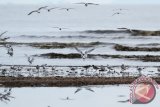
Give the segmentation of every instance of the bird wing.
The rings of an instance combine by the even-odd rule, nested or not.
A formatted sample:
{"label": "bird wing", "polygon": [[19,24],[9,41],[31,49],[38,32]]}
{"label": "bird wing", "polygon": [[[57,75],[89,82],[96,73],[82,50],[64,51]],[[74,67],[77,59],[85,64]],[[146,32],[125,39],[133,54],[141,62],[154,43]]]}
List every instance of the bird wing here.
{"label": "bird wing", "polygon": [[82,88],[78,88],[75,92],[75,94],[80,91],[82,90]]}
{"label": "bird wing", "polygon": [[60,28],[63,29],[70,29],[68,28]]}
{"label": "bird wing", "polygon": [[93,48],[85,52],[85,54],[91,53],[94,49],[95,51],[95,48]]}
{"label": "bird wing", "polygon": [[118,13],[114,13],[112,16],[116,15]]}
{"label": "bird wing", "polygon": [[6,33],[9,31],[6,31],[2,33],[1,32],[0,37]]}
{"label": "bird wing", "polygon": [[30,15],[36,11],[30,11],[32,12],[28,13],[28,15]]}
{"label": "bird wing", "polygon": [[35,11],[31,11],[28,15],[30,15],[35,12],[38,13],[40,11],[37,10],[33,10]]}
{"label": "bird wing", "polygon": [[83,52],[76,47],[74,48],[81,54],[83,54]]}
{"label": "bird wing", "polygon": [[48,7],[49,6],[43,6],[45,7],[40,7],[38,10],[44,9]]}
{"label": "bird wing", "polygon": [[61,8],[58,10],[63,10],[68,8]]}
{"label": "bird wing", "polygon": [[98,4],[92,3],[88,3],[86,4],[93,5],[100,5]]}
{"label": "bird wing", "polygon": [[59,7],[56,7],[52,8],[48,9],[48,10],[52,10],[57,8]]}
{"label": "bird wing", "polygon": [[75,9],[73,8],[67,8],[70,9]]}
{"label": "bird wing", "polygon": [[58,28],[59,30],[59,27],[51,27],[54,28]]}
{"label": "bird wing", "polygon": [[94,92],[94,90],[93,90],[89,87],[84,88],[89,91]]}
{"label": "bird wing", "polygon": [[28,58],[28,55],[27,54],[23,54],[26,55],[24,56]]}
{"label": "bird wing", "polygon": [[60,8],[62,9],[58,9],[61,10],[71,9],[75,9],[73,8]]}
{"label": "bird wing", "polygon": [[34,57],[32,57],[31,60],[32,63],[34,61]]}
{"label": "bird wing", "polygon": [[79,3],[73,3],[76,4],[87,4],[85,2],[81,2]]}

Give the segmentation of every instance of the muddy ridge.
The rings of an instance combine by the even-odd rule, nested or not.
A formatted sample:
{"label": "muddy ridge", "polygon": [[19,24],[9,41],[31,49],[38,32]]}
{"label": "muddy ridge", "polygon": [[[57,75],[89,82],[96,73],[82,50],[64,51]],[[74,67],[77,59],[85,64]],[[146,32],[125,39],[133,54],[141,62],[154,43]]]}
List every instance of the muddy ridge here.
{"label": "muddy ridge", "polygon": [[33,47],[43,49],[50,49],[54,48],[52,49],[57,48],[72,48],[76,46],[77,47],[91,47],[104,44],[106,43],[98,42],[82,43],[65,43],[51,42],[36,43],[24,43],[10,42],[0,42],[0,46],[1,44],[3,46],[8,44],[13,45],[24,45]]}
{"label": "muddy ridge", "polygon": [[[0,88],[2,85],[2,87],[6,86],[4,87],[53,87],[51,86],[62,87],[77,86],[94,85],[108,85],[125,84],[131,84],[134,80],[138,78],[139,77],[64,77],[34,77],[19,78],[11,77],[0,77]],[[152,78],[158,83],[160,83],[160,78]]]}
{"label": "muddy ridge", "polygon": [[160,48],[158,47],[133,47],[121,45],[119,45],[118,44],[114,46],[114,49],[118,51],[156,51],[154,52],[159,51],[160,51]]}
{"label": "muddy ridge", "polygon": [[[140,60],[146,62],[160,62],[160,57],[158,54],[157,56],[151,55],[115,55],[99,54],[88,54],[88,58],[92,59],[101,58],[107,59],[108,58],[121,58],[133,60]],[[61,53],[45,53],[47,54],[33,55],[36,57],[42,57],[52,59],[61,58],[65,59],[63,58],[70,59],[80,59],[81,57],[82,56],[78,53],[63,54]]]}
{"label": "muddy ridge", "polygon": [[160,31],[153,31],[141,30],[137,30],[131,29],[131,34],[135,36],[139,36],[137,35],[144,36],[160,36]]}

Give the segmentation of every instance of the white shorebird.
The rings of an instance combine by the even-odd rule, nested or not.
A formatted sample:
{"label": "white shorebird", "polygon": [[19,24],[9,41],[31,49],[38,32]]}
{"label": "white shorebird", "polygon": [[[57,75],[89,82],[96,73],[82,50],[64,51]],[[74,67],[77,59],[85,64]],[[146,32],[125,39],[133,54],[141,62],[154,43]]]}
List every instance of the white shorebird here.
{"label": "white shorebird", "polygon": [[64,10],[69,11],[75,8],[62,8],[58,10]]}
{"label": "white shorebird", "polygon": [[57,27],[53,27],[51,28],[55,28],[61,31],[61,30],[65,29],[69,29],[67,28]]}
{"label": "white shorebird", "polygon": [[140,77],[142,74],[142,70],[146,68],[142,67],[138,67],[137,65],[137,70],[139,74]]}
{"label": "white shorebird", "polygon": [[32,64],[34,61],[35,60],[34,57],[30,56],[29,56],[25,54],[26,58],[27,57],[29,64]]}
{"label": "white shorebird", "polygon": [[90,88],[91,87],[86,86],[88,87],[85,86],[85,87],[80,87],[74,92],[75,94],[82,90],[84,88],[84,89],[89,91],[93,92],[95,91]]}
{"label": "white shorebird", "polygon": [[122,73],[129,68],[129,67],[123,64],[121,66],[121,72],[119,73]]}
{"label": "white shorebird", "polygon": [[6,32],[2,32],[0,35],[0,41],[5,41],[10,38],[8,37],[3,38],[1,37],[9,31],[4,31]]}
{"label": "white shorebird", "polygon": [[81,51],[81,50],[76,47],[74,48],[78,51],[76,52],[79,52],[83,60],[85,60],[88,56],[88,54],[92,52],[92,51],[96,49],[94,48],[93,48],[84,52]]}
{"label": "white shorebird", "polygon": [[79,3],[74,3],[77,4],[82,4],[87,7],[87,6],[92,5],[98,5],[100,4],[92,3],[81,2]]}

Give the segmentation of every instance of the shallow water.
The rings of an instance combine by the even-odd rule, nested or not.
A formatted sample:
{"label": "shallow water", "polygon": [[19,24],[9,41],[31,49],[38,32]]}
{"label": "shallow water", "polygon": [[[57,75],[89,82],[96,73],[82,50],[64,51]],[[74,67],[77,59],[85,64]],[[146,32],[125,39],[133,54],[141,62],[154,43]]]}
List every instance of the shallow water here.
{"label": "shallow water", "polygon": [[[135,106],[128,102],[124,103],[119,102],[122,101],[124,101],[128,99],[129,99],[129,95],[130,93],[129,89],[129,85],[112,86],[108,85],[109,86],[90,86],[94,92],[89,91],[84,89],[84,88],[80,91],[75,94],[73,93],[78,89],[75,87],[64,87],[60,88],[56,87],[48,88],[13,88],[12,90],[12,94],[10,94],[16,98],[11,99],[11,101],[6,104],[7,103],[1,102],[0,101],[0,106],[3,107],[49,107],[47,106],[56,107],[65,107],[63,106],[72,107],[83,107],[81,106],[88,107],[88,106],[95,107],[99,107],[114,106],[125,107],[132,106],[134,107]],[[158,107],[159,97],[160,94],[158,89],[155,99],[150,103],[144,106],[149,107]],[[65,100],[66,97],[68,97],[72,100]],[[145,105],[135,105],[141,107]],[[3,88],[0,88],[1,91],[3,91]]]}
{"label": "shallow water", "polygon": [[[146,37],[140,36],[132,36],[128,33],[124,32],[117,32],[117,27],[125,27],[139,29],[158,30],[160,27],[157,23],[160,21],[160,15],[156,13],[160,10],[158,5],[133,5],[129,6],[125,5],[107,5],[93,6],[86,8],[82,6],[76,5],[66,5],[69,7],[73,7],[77,8],[68,12],[59,10],[55,10],[49,13],[43,10],[41,14],[34,14],[28,17],[27,13],[34,9],[38,8],[40,6],[32,5],[0,5],[0,11],[1,17],[0,24],[2,27],[1,32],[8,30],[8,33],[3,37],[7,36],[11,37],[7,42],[29,43],[33,43],[38,42],[42,43],[47,42],[70,43],[84,43],[99,42],[104,44],[92,46],[96,49],[91,54],[97,54],[120,55],[159,55],[160,52],[124,52],[116,51],[113,48],[115,44],[119,44],[131,46],[138,46],[143,45],[143,47],[149,47],[149,44],[159,44],[160,36],[150,36]],[[99,58],[93,59],[87,59],[85,62],[80,59],[52,59],[36,58],[34,65],[40,64],[57,65],[91,65],[119,65],[123,64],[134,65],[159,65],[159,62],[147,62],[124,59],[119,58],[119,59],[108,58],[108,59]],[[2,46],[0,46],[0,64],[12,64],[21,65],[28,64],[27,60],[24,54],[33,55],[49,53],[53,52],[65,54],[70,53],[78,53],[74,48],[52,49],[40,49],[27,46],[23,45],[21,46],[13,46],[14,50],[14,56],[10,57],[6,54],[7,50]],[[124,10],[122,15],[112,16],[114,8],[122,8],[122,7],[129,10]],[[55,26],[64,27],[70,28],[63,31],[59,31],[56,29],[50,28]],[[105,33],[98,34],[96,30],[110,30],[116,30],[113,32],[109,31]],[[88,33],[84,30],[95,30],[91,33]],[[82,50],[88,50],[88,48],[82,48]],[[62,5],[59,7],[66,7],[66,6]]]}

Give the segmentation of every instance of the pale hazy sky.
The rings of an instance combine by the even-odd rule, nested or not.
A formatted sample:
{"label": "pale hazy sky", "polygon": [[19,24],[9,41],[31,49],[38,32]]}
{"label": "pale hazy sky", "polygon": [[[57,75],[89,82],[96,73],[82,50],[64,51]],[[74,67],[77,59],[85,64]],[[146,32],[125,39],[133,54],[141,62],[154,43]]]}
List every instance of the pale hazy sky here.
{"label": "pale hazy sky", "polygon": [[94,2],[102,4],[160,4],[160,0],[0,0],[0,4],[9,4],[7,3],[12,4],[12,3],[15,4],[48,4],[53,3],[57,4],[68,3],[85,2]]}

